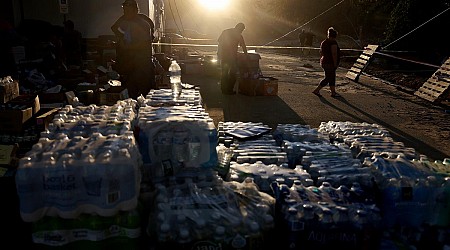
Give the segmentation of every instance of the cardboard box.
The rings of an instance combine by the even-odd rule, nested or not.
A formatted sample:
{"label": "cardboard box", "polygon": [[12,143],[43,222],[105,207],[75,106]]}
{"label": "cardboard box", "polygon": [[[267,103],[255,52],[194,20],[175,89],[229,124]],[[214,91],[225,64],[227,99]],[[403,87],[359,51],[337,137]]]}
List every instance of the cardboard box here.
{"label": "cardboard box", "polygon": [[[0,168],[7,169],[9,169],[16,168],[17,162],[16,151],[17,153],[18,147],[18,143],[11,145],[0,145]],[[4,174],[0,174],[1,177]]]}
{"label": "cardboard box", "polygon": [[116,104],[118,100],[123,100],[129,98],[128,92],[127,88],[120,86],[114,86],[102,91],[99,92],[99,105],[106,105],[110,106]]}
{"label": "cardboard box", "polygon": [[33,108],[31,107],[27,107],[23,109],[17,109],[1,110],[0,113],[0,131],[8,133],[20,133],[22,130],[25,122],[32,118],[33,114]]}
{"label": "cardboard box", "polygon": [[52,121],[55,115],[56,114],[57,114],[60,109],[61,108],[49,108],[51,109],[45,108],[47,109],[43,109],[37,114],[36,121],[36,127],[39,131],[43,131],[49,128],[48,127],[48,126]]}
{"label": "cardboard box", "polygon": [[[261,78],[260,79],[260,84],[262,84],[262,87],[260,90],[260,95],[267,96],[276,96],[278,93],[278,79],[277,79],[273,77],[263,77]],[[262,83],[261,82],[262,79]]]}
{"label": "cardboard box", "polygon": [[247,78],[240,78],[239,81],[239,93],[244,95],[255,96],[276,96],[278,93],[278,79],[277,79],[273,77],[261,77],[257,79]]}
{"label": "cardboard box", "polygon": [[259,61],[261,58],[259,54],[255,53],[248,53],[246,57],[244,53],[238,53],[238,66],[241,72],[252,72],[259,71],[260,68]]}
{"label": "cardboard box", "polygon": [[9,101],[8,104],[17,105],[24,105],[27,107],[31,107],[32,109],[32,113],[33,115],[40,111],[40,103],[39,96],[37,95],[20,95],[15,98]]}
{"label": "cardboard box", "polygon": [[19,85],[18,81],[14,80],[11,82],[6,82],[0,81],[0,103],[5,103],[13,99],[18,96],[19,96]]}

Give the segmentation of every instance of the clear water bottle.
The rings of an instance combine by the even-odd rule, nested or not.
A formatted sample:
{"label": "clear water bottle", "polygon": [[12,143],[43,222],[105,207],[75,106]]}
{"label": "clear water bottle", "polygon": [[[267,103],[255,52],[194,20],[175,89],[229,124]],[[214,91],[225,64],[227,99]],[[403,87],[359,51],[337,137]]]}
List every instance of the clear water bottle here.
{"label": "clear water bottle", "polygon": [[287,212],[289,213],[285,216],[285,220],[287,224],[287,243],[288,249],[296,249],[299,245],[299,233],[304,229],[303,227],[304,225],[299,221],[298,210],[294,207],[290,207]]}
{"label": "clear water bottle", "polygon": [[450,208],[450,177],[446,177],[443,182],[441,186],[435,189],[436,195],[434,195],[435,201],[434,200],[435,208],[435,212],[431,216],[430,220],[432,225],[440,226],[444,228],[450,226],[450,212],[449,214]]}
{"label": "clear water bottle", "polygon": [[175,96],[179,96],[180,95],[182,90],[181,79],[181,68],[177,62],[176,60],[172,60],[172,62],[170,66],[169,67],[170,82],[173,95]]}

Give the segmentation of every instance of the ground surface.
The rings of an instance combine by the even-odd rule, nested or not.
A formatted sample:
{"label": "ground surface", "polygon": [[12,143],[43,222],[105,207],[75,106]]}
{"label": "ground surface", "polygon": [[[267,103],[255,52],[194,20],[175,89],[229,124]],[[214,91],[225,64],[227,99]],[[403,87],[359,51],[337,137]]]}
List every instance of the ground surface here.
{"label": "ground surface", "polygon": [[[419,153],[427,156],[432,159],[441,160],[450,156],[450,114],[445,112],[450,108],[444,105],[435,105],[430,102],[415,96],[412,92],[396,86],[394,82],[386,82],[372,76],[363,74],[357,83],[348,79],[344,76],[352,64],[347,62],[338,69],[337,76],[337,91],[343,96],[339,98],[331,98],[328,86],[321,91],[323,97],[319,98],[311,93],[323,76],[317,57],[309,56],[297,57],[261,52],[260,66],[264,76],[272,76],[278,79],[278,96],[248,96],[240,94],[229,96],[225,96],[220,93],[220,86],[217,76],[207,76],[186,72],[183,81],[200,86],[204,103],[207,110],[216,123],[220,121],[244,121],[261,122],[274,128],[279,124],[295,123],[300,124],[306,124],[316,128],[323,122],[334,121],[343,121],[375,123],[387,128],[394,140],[403,142],[405,146],[413,148]],[[398,75],[392,75],[391,80],[395,80]],[[424,81],[423,77],[416,82]]]}

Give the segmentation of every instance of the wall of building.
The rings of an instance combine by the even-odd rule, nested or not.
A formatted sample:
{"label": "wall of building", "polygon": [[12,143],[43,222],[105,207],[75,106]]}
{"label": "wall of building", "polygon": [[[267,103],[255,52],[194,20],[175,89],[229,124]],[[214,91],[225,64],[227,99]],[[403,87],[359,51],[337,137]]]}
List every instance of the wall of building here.
{"label": "wall of building", "polygon": [[[63,25],[64,20],[71,19],[75,24],[75,28],[81,32],[85,38],[95,38],[101,35],[111,35],[113,34],[110,28],[114,22],[123,12],[121,6],[124,0],[67,0],[68,4],[68,13],[66,14],[60,13],[59,0],[16,0],[22,2],[23,14],[23,19],[34,19],[46,21],[54,25]],[[153,0],[137,0],[141,12],[153,17]],[[16,8],[21,8],[20,7],[15,4]],[[19,13],[21,11],[14,11]]]}

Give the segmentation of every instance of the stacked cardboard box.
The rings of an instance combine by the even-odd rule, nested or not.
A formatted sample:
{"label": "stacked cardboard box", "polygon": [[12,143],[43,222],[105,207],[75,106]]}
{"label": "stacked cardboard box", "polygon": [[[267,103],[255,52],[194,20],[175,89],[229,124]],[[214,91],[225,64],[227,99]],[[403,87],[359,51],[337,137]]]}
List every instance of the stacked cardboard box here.
{"label": "stacked cardboard box", "polygon": [[278,93],[278,79],[273,77],[260,77],[256,79],[248,78],[240,78],[239,81],[239,93],[242,94],[250,96],[276,96]]}
{"label": "stacked cardboard box", "polygon": [[0,80],[0,103],[5,103],[11,100],[19,95],[19,84],[17,80],[14,80],[10,77],[8,76],[1,79]]}
{"label": "stacked cardboard box", "polygon": [[278,79],[271,77],[266,77],[262,75],[259,64],[259,60],[261,59],[260,55],[256,53],[248,53],[247,57],[244,53],[238,53],[238,63],[240,74],[238,81],[238,93],[251,96],[276,96],[278,93]]}
{"label": "stacked cardboard box", "polygon": [[18,133],[22,132],[25,123],[33,117],[40,109],[39,97],[36,95],[21,95],[6,103],[1,105],[0,116],[0,130],[5,133]]}

